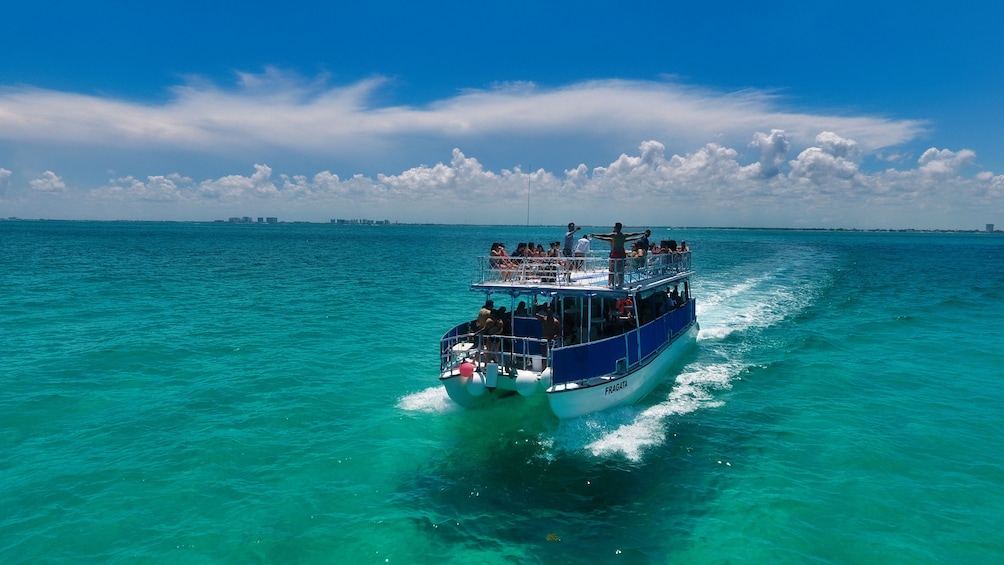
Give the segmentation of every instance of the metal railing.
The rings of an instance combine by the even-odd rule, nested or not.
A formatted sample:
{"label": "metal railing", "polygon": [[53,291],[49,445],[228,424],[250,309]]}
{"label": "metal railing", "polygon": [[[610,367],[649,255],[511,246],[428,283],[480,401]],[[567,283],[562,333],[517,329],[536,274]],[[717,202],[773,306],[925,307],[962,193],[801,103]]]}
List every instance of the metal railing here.
{"label": "metal railing", "polygon": [[614,259],[595,253],[582,257],[478,257],[480,283],[531,284],[541,284],[563,286],[629,285],[634,282],[657,276],[664,276],[690,271],[691,252],[680,253],[664,253]]}
{"label": "metal railing", "polygon": [[[451,332],[441,340],[441,372],[451,371],[459,374],[459,363],[466,359],[471,360],[476,367],[483,367],[484,363],[494,362],[500,365],[502,373],[515,373],[515,369],[539,369],[539,365],[549,354],[546,340],[538,338],[503,335],[486,335],[475,332]],[[463,324],[455,329],[460,330]]]}

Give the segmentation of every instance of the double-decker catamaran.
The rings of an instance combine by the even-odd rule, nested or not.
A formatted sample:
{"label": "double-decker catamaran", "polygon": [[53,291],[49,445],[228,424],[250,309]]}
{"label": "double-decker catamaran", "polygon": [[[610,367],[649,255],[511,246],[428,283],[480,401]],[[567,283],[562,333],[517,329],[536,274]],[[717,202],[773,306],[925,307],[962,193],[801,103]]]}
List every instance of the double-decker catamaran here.
{"label": "double-decker catamaran", "polygon": [[[475,407],[517,394],[526,397],[545,396],[553,412],[561,419],[573,418],[615,406],[635,403],[647,395],[667,374],[670,366],[696,340],[698,325],[690,285],[691,259],[689,250],[679,251],[672,241],[665,252],[615,259],[593,253],[579,257],[479,257],[478,277],[471,284],[471,290],[484,293],[487,300],[477,319],[453,326],[441,339],[441,380],[452,400],[465,407]],[[493,309],[506,298],[512,305]]]}

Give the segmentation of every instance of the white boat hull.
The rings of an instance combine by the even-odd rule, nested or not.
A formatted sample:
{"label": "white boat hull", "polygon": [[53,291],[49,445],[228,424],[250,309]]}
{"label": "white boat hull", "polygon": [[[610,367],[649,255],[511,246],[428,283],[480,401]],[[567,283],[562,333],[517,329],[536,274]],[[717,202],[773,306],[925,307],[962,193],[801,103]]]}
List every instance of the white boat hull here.
{"label": "white boat hull", "polygon": [[621,405],[629,405],[637,402],[649,394],[664,378],[670,365],[679,359],[682,354],[696,342],[699,324],[695,323],[672,342],[648,363],[626,374],[596,377],[587,381],[565,383],[552,386],[545,391],[552,411],[561,419],[575,418],[590,413]]}

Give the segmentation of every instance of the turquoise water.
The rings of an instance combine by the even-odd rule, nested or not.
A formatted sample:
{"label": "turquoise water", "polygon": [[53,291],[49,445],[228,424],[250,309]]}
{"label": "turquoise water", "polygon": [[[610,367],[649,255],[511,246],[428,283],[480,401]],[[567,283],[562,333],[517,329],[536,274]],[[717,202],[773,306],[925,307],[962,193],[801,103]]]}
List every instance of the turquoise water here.
{"label": "turquoise water", "polygon": [[642,404],[561,423],[542,405],[506,405],[475,413],[456,409],[437,385],[438,339],[447,328],[475,313],[482,297],[467,291],[475,260],[494,241],[557,241],[564,230],[554,227],[258,225],[131,223],[0,222],[0,562],[19,563],[999,563],[1004,553],[1004,427],[1004,349],[1004,238],[995,235],[655,229],[655,236],[688,240],[698,274],[693,288],[702,329],[696,348]]}

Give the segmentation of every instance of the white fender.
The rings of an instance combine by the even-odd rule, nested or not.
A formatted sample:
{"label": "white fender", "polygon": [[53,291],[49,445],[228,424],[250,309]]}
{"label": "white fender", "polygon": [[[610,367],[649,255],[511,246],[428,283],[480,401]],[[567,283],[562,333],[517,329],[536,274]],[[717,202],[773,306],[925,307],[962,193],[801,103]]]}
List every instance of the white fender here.
{"label": "white fender", "polygon": [[497,363],[490,363],[486,365],[485,378],[485,386],[490,389],[496,388],[498,384],[498,370],[499,368]]}
{"label": "white fender", "polygon": [[476,397],[483,395],[486,391],[486,387],[484,375],[481,373],[475,372],[472,376],[467,384],[467,390],[471,395]]}
{"label": "white fender", "polygon": [[522,396],[528,397],[534,395],[538,389],[538,382],[539,380],[537,376],[525,373],[520,375],[516,378],[515,385],[518,393]]}
{"label": "white fender", "polygon": [[550,367],[548,367],[541,373],[540,378],[540,385],[544,391],[548,389],[552,386],[552,371]]}

